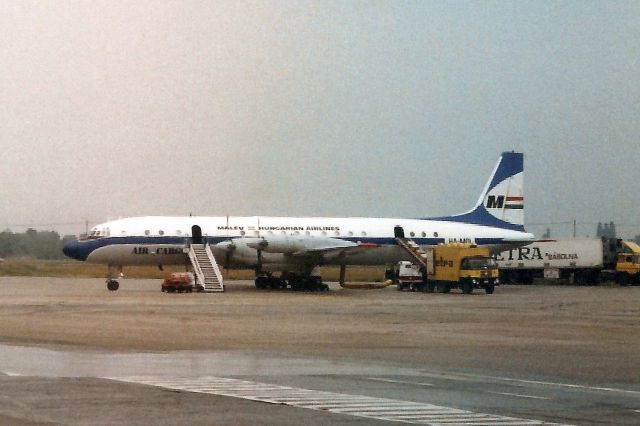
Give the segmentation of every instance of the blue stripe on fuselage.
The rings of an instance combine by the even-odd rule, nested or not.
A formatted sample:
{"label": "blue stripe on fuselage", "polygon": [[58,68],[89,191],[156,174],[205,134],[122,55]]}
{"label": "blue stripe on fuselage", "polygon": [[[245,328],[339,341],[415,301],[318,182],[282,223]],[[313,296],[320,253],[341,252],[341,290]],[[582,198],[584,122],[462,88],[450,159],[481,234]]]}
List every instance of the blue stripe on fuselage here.
{"label": "blue stripe on fuselage", "polygon": [[[98,249],[109,246],[116,245],[167,245],[186,246],[191,238],[176,236],[130,236],[128,237],[105,237],[97,239],[81,241],[77,240],[69,242],[63,250],[68,257],[86,262],[91,253]],[[344,237],[339,239],[356,243],[372,243],[381,246],[391,246],[396,245],[395,239],[391,237]],[[446,243],[444,238],[415,238],[409,238],[421,246],[435,246],[441,243]],[[203,237],[204,242],[213,245],[236,238],[242,238],[240,235],[236,236]],[[501,238],[476,238],[475,243],[479,245],[494,245],[503,243]]]}

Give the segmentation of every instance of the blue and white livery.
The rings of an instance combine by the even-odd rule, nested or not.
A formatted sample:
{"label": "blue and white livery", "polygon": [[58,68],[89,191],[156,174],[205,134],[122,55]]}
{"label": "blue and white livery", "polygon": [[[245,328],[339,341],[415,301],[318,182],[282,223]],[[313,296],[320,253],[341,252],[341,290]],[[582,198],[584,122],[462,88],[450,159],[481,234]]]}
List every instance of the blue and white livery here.
{"label": "blue and white livery", "polygon": [[471,211],[455,216],[418,219],[386,218],[276,217],[253,216],[245,217],[230,216],[212,217],[173,217],[157,216],[125,218],[108,222],[95,226],[87,237],[67,244],[63,250],[67,256],[78,260],[115,266],[185,264],[189,262],[184,249],[192,243],[209,245],[217,262],[228,268],[254,268],[259,274],[278,272],[309,277],[315,267],[325,265],[389,265],[412,257],[395,242],[397,237],[409,238],[422,247],[451,242],[466,242],[488,247],[495,253],[532,242],[535,237],[524,229],[523,153],[505,152],[501,156],[477,203]]}

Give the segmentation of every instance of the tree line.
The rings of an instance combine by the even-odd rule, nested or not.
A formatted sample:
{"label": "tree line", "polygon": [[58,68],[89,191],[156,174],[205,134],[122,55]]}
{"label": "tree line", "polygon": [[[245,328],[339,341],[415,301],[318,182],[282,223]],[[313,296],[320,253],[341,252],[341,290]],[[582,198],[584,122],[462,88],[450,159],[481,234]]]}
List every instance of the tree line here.
{"label": "tree line", "polygon": [[28,257],[49,260],[65,259],[62,249],[67,242],[75,239],[77,237],[69,235],[62,237],[55,231],[38,231],[34,229],[29,229],[23,233],[16,233],[6,230],[0,233],[0,258],[21,257]]}

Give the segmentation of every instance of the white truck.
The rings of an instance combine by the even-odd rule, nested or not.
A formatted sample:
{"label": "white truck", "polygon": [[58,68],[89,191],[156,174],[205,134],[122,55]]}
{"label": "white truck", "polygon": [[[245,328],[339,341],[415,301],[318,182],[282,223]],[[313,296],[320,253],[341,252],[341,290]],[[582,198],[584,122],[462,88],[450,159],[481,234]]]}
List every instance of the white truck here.
{"label": "white truck", "polygon": [[400,291],[407,289],[412,291],[416,291],[418,287],[423,281],[423,274],[419,269],[418,265],[408,261],[399,261],[397,264],[395,269],[389,274],[387,274],[388,278],[394,280],[394,283],[397,284],[397,290]]}
{"label": "white truck", "polygon": [[500,282],[507,284],[531,284],[535,278],[559,279],[576,284],[597,284],[602,280],[614,281],[623,285],[640,282],[640,247],[635,243],[618,239],[600,238],[582,238],[576,239],[538,241],[526,246],[503,252],[496,257],[500,273]]}

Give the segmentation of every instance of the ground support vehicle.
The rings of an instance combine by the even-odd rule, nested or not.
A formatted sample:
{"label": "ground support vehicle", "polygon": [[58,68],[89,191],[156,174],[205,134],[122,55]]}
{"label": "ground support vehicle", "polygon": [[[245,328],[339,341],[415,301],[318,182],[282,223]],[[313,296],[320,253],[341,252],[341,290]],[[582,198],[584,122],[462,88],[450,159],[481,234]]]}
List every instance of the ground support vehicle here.
{"label": "ground support vehicle", "polygon": [[457,288],[461,289],[463,293],[468,294],[475,289],[484,289],[487,294],[491,294],[499,283],[497,264],[494,259],[490,256],[488,248],[478,246],[470,244],[452,243],[448,244],[442,244],[426,250],[426,269],[420,270],[409,262],[399,262],[388,275],[395,273],[395,282],[398,286],[398,290],[408,289],[414,291],[438,292],[447,293],[452,289]]}
{"label": "ground support vehicle", "polygon": [[621,285],[640,284],[640,246],[633,242],[619,239],[603,238],[581,238],[577,239],[538,241],[526,246],[503,252],[497,256],[501,282],[513,284],[532,284],[535,279],[543,279],[558,280],[566,283],[582,285],[593,284],[598,284],[602,281],[612,281]]}
{"label": "ground support vehicle", "polygon": [[396,266],[391,274],[386,278],[392,279],[397,286],[397,290],[400,291],[407,289],[415,292],[416,290],[424,280],[424,275],[417,265],[408,261],[400,261]]}
{"label": "ground support vehicle", "polygon": [[[191,293],[194,289],[194,279],[193,274],[185,272],[183,273],[173,273],[166,277],[163,281],[161,287],[161,291],[171,293],[176,292],[180,293],[185,292]],[[200,291],[201,286],[197,286],[196,290]]]}

